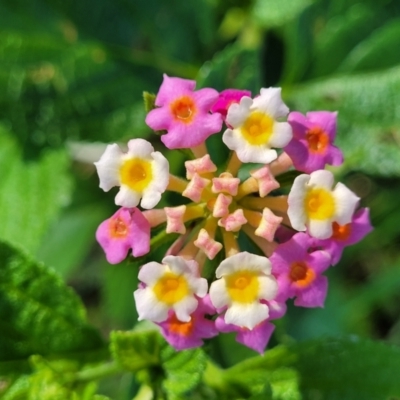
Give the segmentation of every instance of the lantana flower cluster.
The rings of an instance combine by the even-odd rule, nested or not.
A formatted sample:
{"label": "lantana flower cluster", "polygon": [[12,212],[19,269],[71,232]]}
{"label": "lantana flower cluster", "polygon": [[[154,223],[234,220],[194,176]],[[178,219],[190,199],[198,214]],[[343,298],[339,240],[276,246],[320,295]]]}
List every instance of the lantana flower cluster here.
{"label": "lantana flower cluster", "polygon": [[[368,209],[358,207],[359,198],[342,183],[335,184],[333,173],[325,169],[326,165],[339,166],[343,161],[342,151],[334,145],[338,113],[326,111],[313,111],[306,114],[291,112],[281,99],[281,88],[261,88],[259,95],[243,90],[229,89],[219,92],[211,88],[195,90],[196,82],[165,75],[153,107],[147,114],[146,124],[160,136],[162,144],[169,149],[187,149],[184,154],[194,154],[185,163],[186,177],[180,177],[170,174],[168,160],[145,139],[129,140],[126,153],[116,144],[109,145],[96,165],[101,187],[104,191],[119,187],[114,203],[122,208],[99,226],[96,236],[110,264],[119,263],[129,256],[151,258],[151,235],[154,230],[174,239],[161,262],[149,261],[138,270],[139,286],[134,294],[139,320],[148,320],[157,324],[166,340],[177,350],[201,346],[204,340],[225,332],[236,332],[237,341],[259,352],[263,352],[274,329],[272,321],[285,315],[287,301],[293,298],[295,307],[323,307],[328,287],[325,271],[340,260],[344,248],[361,240],[371,229]],[[231,152],[224,165],[215,165],[208,151],[206,141],[212,135],[218,135]],[[182,204],[169,207],[155,208],[167,190],[182,195]]]}

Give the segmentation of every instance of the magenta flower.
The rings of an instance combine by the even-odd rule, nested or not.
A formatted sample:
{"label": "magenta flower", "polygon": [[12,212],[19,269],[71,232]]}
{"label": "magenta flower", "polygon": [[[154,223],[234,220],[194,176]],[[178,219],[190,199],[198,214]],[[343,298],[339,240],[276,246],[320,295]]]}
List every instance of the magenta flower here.
{"label": "magenta flower", "polygon": [[332,236],[328,239],[322,240],[316,240],[314,243],[314,247],[327,251],[331,256],[331,261],[332,265],[336,265],[339,261],[346,246],[353,245],[361,240],[369,233],[373,230],[370,221],[368,208],[359,209],[354,215],[351,222],[345,225],[340,225],[334,222],[332,226],[333,232]]}
{"label": "magenta flower", "polygon": [[125,259],[130,249],[132,249],[133,256],[138,257],[148,253],[150,249],[150,224],[138,208],[126,208],[122,207],[110,218],[101,223],[96,232],[96,239],[105,252],[107,260],[110,264],[117,264]]}
{"label": "magenta flower", "polygon": [[178,78],[171,78],[164,74],[164,79],[156,98],[155,103],[157,107],[149,112],[146,118],[146,122],[149,127],[156,131],[167,130],[166,134],[161,136],[161,140],[169,149],[186,148],[191,148],[200,145],[211,135],[220,131],[222,126],[222,116],[219,114],[210,114],[210,110],[218,98],[219,94],[215,89],[205,88],[195,91],[194,90],[196,83],[195,81]]}
{"label": "magenta flower", "polygon": [[231,324],[227,324],[224,320],[224,316],[219,316],[216,320],[216,326],[219,331],[223,333],[237,332],[236,339],[237,342],[242,344],[261,354],[263,354],[266,347],[275,328],[275,326],[267,320],[265,320],[260,323],[251,330],[247,328]]}
{"label": "magenta flower", "polygon": [[215,309],[212,305],[208,295],[203,298],[198,298],[198,307],[191,315],[190,321],[186,322],[180,321],[172,310],[169,311],[167,320],[157,324],[161,327],[162,334],[168,343],[177,350],[181,350],[198,347],[203,345],[203,339],[207,339],[219,335],[214,321],[205,318],[205,315],[211,315],[215,314]]}
{"label": "magenta flower", "polygon": [[277,300],[284,301],[284,297],[289,298],[296,297],[294,304],[297,306],[308,307],[323,307],[327,291],[328,283],[327,278],[320,275],[330,266],[331,260],[330,255],[324,251],[315,251],[309,254],[307,250],[313,246],[314,239],[307,234],[301,232],[296,234],[288,241],[278,246],[270,258],[272,265],[272,272],[276,277],[278,283],[279,289]]}
{"label": "magenta flower", "polygon": [[212,106],[211,111],[213,113],[220,113],[225,121],[229,106],[234,103],[239,103],[241,98],[245,96],[251,97],[251,92],[247,90],[227,89],[220,92],[219,97],[216,103]]}
{"label": "magenta flower", "polygon": [[333,144],[336,134],[336,124],[337,112],[316,111],[307,113],[306,116],[298,112],[292,112],[289,114],[288,121],[293,130],[293,138],[284,149],[291,158],[296,169],[308,173],[324,168],[326,164],[335,165],[341,165],[343,161],[343,156],[341,151]]}

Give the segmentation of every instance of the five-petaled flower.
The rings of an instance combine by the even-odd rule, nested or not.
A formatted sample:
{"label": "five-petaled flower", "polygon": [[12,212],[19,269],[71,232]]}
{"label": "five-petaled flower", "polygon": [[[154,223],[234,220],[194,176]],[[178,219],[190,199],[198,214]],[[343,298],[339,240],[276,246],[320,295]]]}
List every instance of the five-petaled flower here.
{"label": "five-petaled flower", "polygon": [[204,297],[207,293],[208,285],[206,279],[200,277],[197,263],[193,260],[186,260],[182,257],[168,256],[162,260],[162,264],[155,262],[151,262],[142,266],[139,272],[139,280],[146,285],[140,288],[135,291],[134,295],[139,316],[139,320],[147,319],[154,322],[164,322],[168,317],[168,313],[170,310],[174,312],[179,320],[183,322],[189,322],[191,319],[191,315],[197,307],[198,303],[197,297]]}
{"label": "five-petaled flower", "polygon": [[168,132],[161,137],[162,142],[170,149],[185,148],[195,147],[203,143],[212,134],[219,132],[222,126],[222,117],[219,113],[210,114],[211,108],[218,99],[219,95],[215,89],[205,88],[195,91],[196,82],[192,80],[188,80],[179,78],[172,78],[164,74],[164,79],[156,98],[155,103],[157,107],[149,112],[146,118],[146,122],[148,126],[157,131],[166,130]]}
{"label": "five-petaled flower", "polygon": [[108,145],[104,153],[98,162],[95,163],[100,180],[100,186],[104,191],[108,191],[115,186],[120,186],[120,189],[115,199],[116,204],[127,208],[136,207],[139,203],[144,208],[152,208],[161,200],[161,195],[165,190],[169,181],[169,164],[166,158],[159,152],[155,152],[153,146],[145,140],[141,139],[133,139],[128,142],[128,153],[123,153],[117,144]]}
{"label": "five-petaled flower", "polygon": [[332,172],[325,170],[318,170],[309,175],[303,174],[295,178],[293,185],[288,197],[288,215],[293,228],[299,231],[304,231],[307,229],[311,236],[320,239],[326,239],[332,236],[332,223],[336,222],[341,225],[351,222],[352,217],[359,200],[357,196],[344,185],[340,182],[332,189],[334,178]]}
{"label": "five-petaled flower", "polygon": [[292,130],[290,126],[287,122],[279,122],[278,119],[286,116],[289,110],[286,105],[281,101],[281,88],[269,88],[267,89],[261,89],[261,95],[253,99],[246,96],[242,97],[239,104],[234,103],[229,108],[226,121],[232,128],[228,128],[223,135],[223,140],[229,149],[236,151],[238,157],[242,162],[269,163],[277,158],[277,152],[271,148],[281,148],[287,145],[292,137]]}
{"label": "five-petaled flower", "polygon": [[150,249],[150,224],[138,208],[120,208],[114,215],[100,224],[96,232],[96,238],[99,243],[105,252],[107,261],[112,264],[117,264],[125,259],[130,249],[132,249],[132,253],[134,257],[142,256],[148,253]]}
{"label": "five-petaled flower", "polygon": [[272,272],[277,278],[279,289],[279,295],[280,299],[291,298],[296,297],[294,304],[298,306],[307,307],[323,307],[328,285],[328,281],[326,277],[320,275],[331,265],[331,258],[329,253],[321,250],[314,251],[310,253],[309,250],[313,242],[313,238],[306,233],[300,232],[293,236],[290,240],[278,246],[274,253],[270,258],[272,265]]}
{"label": "five-petaled flower", "polygon": [[289,114],[288,121],[293,130],[293,138],[285,148],[286,153],[290,156],[296,169],[308,173],[324,168],[326,164],[337,166],[342,164],[343,160],[343,155],[339,148],[333,144],[336,134],[336,124],[337,112],[317,111],[307,113],[306,116],[298,112],[293,112]]}
{"label": "five-petaled flower", "polygon": [[257,325],[268,318],[269,314],[269,309],[267,305],[261,302],[261,300],[273,300],[277,293],[278,287],[275,279],[271,274],[271,264],[267,257],[258,256],[247,252],[241,252],[222,261],[216,271],[217,280],[212,283],[210,289],[210,294],[211,300],[214,306],[219,309],[227,307],[224,320],[228,324],[233,324],[245,328],[252,329]]}

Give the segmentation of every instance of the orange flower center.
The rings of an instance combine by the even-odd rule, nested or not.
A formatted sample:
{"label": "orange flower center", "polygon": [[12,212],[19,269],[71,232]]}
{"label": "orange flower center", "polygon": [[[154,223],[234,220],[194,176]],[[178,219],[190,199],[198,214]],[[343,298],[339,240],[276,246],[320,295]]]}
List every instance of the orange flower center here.
{"label": "orange flower center", "polygon": [[329,137],[325,131],[322,128],[318,127],[313,127],[306,132],[306,139],[308,143],[309,147],[311,151],[317,153],[324,153],[329,143]]}
{"label": "orange flower center", "polygon": [[182,96],[171,103],[170,107],[173,117],[181,122],[188,123],[192,122],[194,116],[196,112],[196,107],[192,98],[186,96]]}
{"label": "orange flower center", "polygon": [[116,218],[111,220],[110,223],[109,228],[110,236],[113,238],[120,238],[125,237],[128,233],[128,228],[127,224],[120,218],[118,217]]}
{"label": "orange flower center", "polygon": [[289,275],[290,280],[298,286],[303,287],[307,287],[315,278],[315,272],[311,269],[309,268],[305,262],[295,262],[291,264]]}
{"label": "orange flower center", "polygon": [[178,334],[182,336],[188,336],[192,333],[194,326],[194,320],[193,316],[191,316],[191,320],[187,322],[183,322],[179,320],[178,319],[174,313],[173,315],[169,322],[169,328],[172,333]]}
{"label": "orange flower center", "polygon": [[351,223],[344,225],[339,225],[338,223],[334,222],[333,221],[332,228],[333,230],[332,239],[337,240],[343,240],[343,241],[348,239],[351,233]]}

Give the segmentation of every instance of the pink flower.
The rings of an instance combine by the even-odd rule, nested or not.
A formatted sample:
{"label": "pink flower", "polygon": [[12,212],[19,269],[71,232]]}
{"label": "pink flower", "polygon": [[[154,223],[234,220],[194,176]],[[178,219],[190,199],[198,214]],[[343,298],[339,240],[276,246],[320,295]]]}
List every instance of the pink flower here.
{"label": "pink flower", "polygon": [[241,98],[245,96],[251,97],[251,92],[247,90],[227,89],[219,93],[219,97],[216,103],[212,106],[211,111],[213,113],[217,113],[221,114],[224,120],[225,120],[228,110],[231,104],[235,103],[239,103]]}
{"label": "pink flower", "polygon": [[222,118],[220,114],[209,114],[211,108],[217,100],[219,95],[216,90],[209,88],[204,88],[197,91],[193,91],[197,82],[179,78],[171,78],[164,74],[164,79],[156,98],[155,103],[157,107],[149,112],[146,118],[146,124],[155,131],[165,130],[168,132],[160,138],[168,149],[189,148],[197,146],[201,144],[212,134],[219,132],[222,126]]}
{"label": "pink flower", "polygon": [[328,283],[327,278],[321,275],[330,265],[331,259],[328,253],[324,251],[315,251],[308,254],[308,250],[312,245],[314,239],[307,234],[301,232],[296,234],[288,241],[278,246],[270,259],[272,263],[272,272],[276,277],[279,288],[279,293],[276,299],[283,302],[287,298],[291,298],[296,297],[294,304],[297,306],[308,307],[323,307],[327,291]]}
{"label": "pink flower", "polygon": [[360,241],[369,233],[373,230],[370,221],[368,208],[359,209],[354,215],[351,222],[345,225],[340,225],[334,222],[332,227],[333,231],[333,235],[329,239],[323,240],[315,240],[314,247],[325,250],[330,254],[332,259],[331,262],[333,266],[338,263],[342,255],[342,253],[345,247],[356,243]]}
{"label": "pink flower", "polygon": [[284,149],[291,158],[296,169],[308,173],[324,168],[326,164],[334,165],[336,166],[342,164],[343,160],[343,156],[341,152],[333,143],[336,133],[336,124],[337,112],[316,111],[307,113],[306,116],[298,112],[293,112],[289,114],[288,121],[293,130],[293,138]]}
{"label": "pink flower", "polygon": [[205,315],[211,315],[215,314],[215,309],[212,305],[207,294],[207,296],[203,298],[198,298],[198,307],[191,315],[191,319],[187,322],[183,322],[178,319],[175,313],[170,309],[167,320],[158,324],[161,328],[163,336],[169,344],[177,350],[183,350],[198,347],[203,345],[203,339],[210,338],[218,335],[218,331],[215,326],[215,322],[205,318]]}
{"label": "pink flower", "polygon": [[112,217],[101,223],[96,232],[96,238],[99,243],[105,252],[107,260],[111,264],[117,264],[125,259],[130,249],[132,249],[133,256],[138,257],[148,253],[150,249],[150,224],[138,208],[120,208]]}

